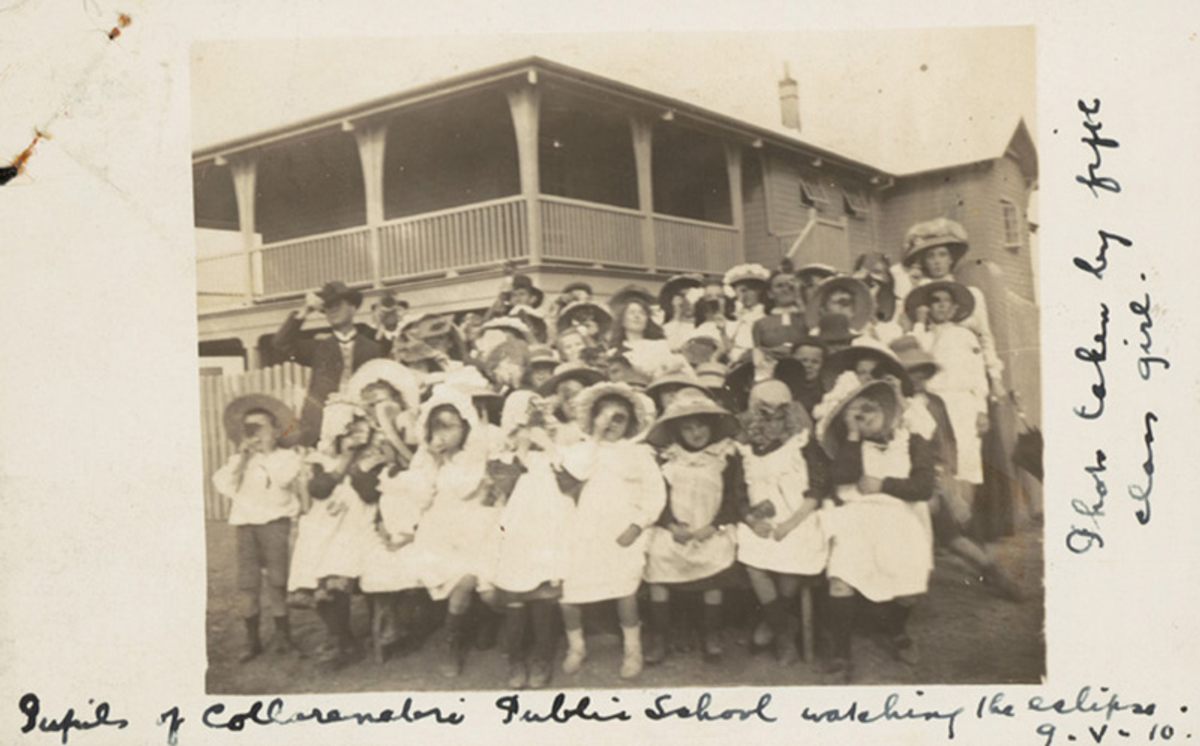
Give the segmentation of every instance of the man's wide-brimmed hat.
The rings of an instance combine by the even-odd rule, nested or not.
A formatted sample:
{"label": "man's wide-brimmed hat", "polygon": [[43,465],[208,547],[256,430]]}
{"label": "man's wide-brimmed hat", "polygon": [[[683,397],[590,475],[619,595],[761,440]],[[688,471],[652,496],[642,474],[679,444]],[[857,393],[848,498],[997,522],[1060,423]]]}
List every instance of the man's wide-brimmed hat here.
{"label": "man's wide-brimmed hat", "polygon": [[327,307],[344,300],[357,308],[362,305],[363,295],[361,291],[350,287],[341,280],[326,282],[316,294]]}
{"label": "man's wide-brimmed hat", "polygon": [[739,422],[735,416],[715,403],[708,395],[698,390],[685,390],[680,392],[654,424],[646,437],[646,441],[659,448],[669,446],[673,441],[672,424],[689,417],[702,417],[709,421],[713,429],[712,442],[735,436],[739,428]]}
{"label": "man's wide-brimmed hat", "polygon": [[866,395],[881,401],[885,408],[885,415],[888,422],[895,423],[899,418],[901,411],[900,395],[895,386],[885,381],[875,380],[859,385],[856,381],[850,382],[848,378],[844,378],[845,384],[828,393],[815,410],[819,417],[816,432],[819,444],[830,458],[836,458],[839,438],[844,436],[845,430],[844,425],[839,425],[845,408],[858,397]]}
{"label": "man's wide-brimmed hat", "polygon": [[582,363],[562,363],[555,368],[554,375],[538,388],[538,393],[543,396],[549,396],[555,394],[559,384],[567,380],[577,380],[586,387],[603,381],[605,377],[603,373],[595,368]]}
{"label": "man's wide-brimmed hat", "polygon": [[958,282],[950,280],[939,280],[917,286],[910,291],[905,300],[905,311],[910,320],[916,321],[916,312],[919,307],[930,305],[932,294],[939,291],[949,292],[957,306],[953,321],[957,322],[966,319],[975,311],[975,299],[969,288]]}
{"label": "man's wide-brimmed hat", "polygon": [[968,236],[961,223],[943,217],[915,224],[907,231],[905,239],[905,250],[902,261],[905,266],[910,266],[918,262],[921,254],[926,250],[945,245],[950,251],[955,265],[968,250]]}
{"label": "man's wide-brimmed hat", "polygon": [[856,334],[861,332],[871,320],[875,309],[874,300],[867,285],[860,280],[847,276],[835,276],[822,281],[812,292],[811,298],[805,310],[806,322],[810,329],[819,326],[822,318],[829,314],[821,314],[821,310],[830,294],[839,290],[845,290],[853,296],[854,314],[849,320],[849,326]]}
{"label": "man's wide-brimmed hat", "polygon": [[512,287],[514,290],[519,289],[523,289],[529,292],[532,297],[531,306],[536,308],[540,306],[544,299],[544,292],[539,288],[535,286],[532,280],[529,276],[521,274],[514,274],[512,277]]}
{"label": "man's wide-brimmed hat", "polygon": [[571,406],[575,408],[576,421],[586,434],[592,435],[594,423],[594,408],[596,403],[603,398],[613,396],[621,398],[630,405],[634,422],[631,433],[640,433],[647,429],[652,422],[651,403],[648,397],[639,393],[627,384],[611,382],[600,382],[586,388],[572,399]]}
{"label": "man's wide-brimmed hat", "polygon": [[275,421],[279,433],[278,442],[281,447],[290,447],[296,444],[301,435],[298,421],[294,412],[282,401],[266,394],[255,393],[239,396],[227,404],[223,413],[223,424],[228,438],[235,443],[240,443],[243,437],[243,423],[246,415],[253,410],[262,410],[268,413]]}

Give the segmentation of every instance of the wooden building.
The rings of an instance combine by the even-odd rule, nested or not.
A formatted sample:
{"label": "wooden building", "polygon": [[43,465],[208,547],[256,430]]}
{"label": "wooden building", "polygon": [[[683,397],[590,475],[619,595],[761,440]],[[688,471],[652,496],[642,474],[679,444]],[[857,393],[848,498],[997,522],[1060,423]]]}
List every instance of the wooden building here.
{"label": "wooden building", "polygon": [[[632,281],[651,286],[679,271],[719,272],[746,260],[772,266],[787,254],[798,264],[819,260],[846,269],[861,252],[881,251],[898,258],[906,229],[916,221],[944,215],[962,221],[971,237],[973,278],[1028,303],[1011,324],[1036,323],[1026,211],[1037,179],[1036,152],[1023,123],[984,160],[913,174],[894,174],[806,143],[786,130],[757,126],[681,101],[539,58],[529,57],[196,151],[193,160],[195,222],[203,244],[198,263],[200,353],[205,357],[244,358],[249,369],[265,363],[266,340],[305,292],[339,278],[377,294],[391,289],[418,309],[447,312],[487,306],[494,298],[503,262],[519,263],[551,297],[571,280],[588,279],[601,297]],[[787,78],[780,83],[782,118],[788,124],[796,83]],[[1008,325],[1009,303],[1001,300],[991,308],[996,326]]]}

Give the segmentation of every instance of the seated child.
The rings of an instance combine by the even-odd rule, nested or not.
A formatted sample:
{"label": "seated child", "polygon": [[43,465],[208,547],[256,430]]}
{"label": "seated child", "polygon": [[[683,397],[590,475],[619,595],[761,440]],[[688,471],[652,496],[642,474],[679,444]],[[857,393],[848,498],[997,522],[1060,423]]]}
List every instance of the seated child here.
{"label": "seated child", "polygon": [[932,540],[928,504],[934,488],[934,462],[929,440],[905,428],[900,393],[895,385],[877,379],[863,384],[843,378],[819,406],[818,440],[830,460],[830,481],[837,506],[822,511],[822,523],[831,542],[827,571],[830,591],[828,622],[834,649],[829,671],[851,679],[851,631],[856,617],[855,594],[884,607],[893,654],[905,663],[916,663],[916,647],[907,632],[907,620],[917,597],[925,592],[932,567]]}
{"label": "seated child", "polygon": [[274,621],[273,651],[280,653],[292,650],[286,603],[289,537],[292,519],[299,514],[298,484],[304,460],[299,452],[280,447],[283,442],[295,442],[298,429],[296,417],[282,401],[260,394],[239,396],[227,405],[223,417],[227,435],[238,447],[227,463],[213,475],[213,484],[218,492],[232,501],[228,522],[236,528],[238,606],[246,627],[247,647],[239,661],[245,662],[257,657],[262,651],[259,628],[261,579],[265,570],[267,578],[267,604]]}
{"label": "seated child", "polygon": [[743,460],[749,500],[747,512],[737,531],[737,558],[746,568],[754,592],[764,611],[765,623],[755,630],[754,643],[759,646],[774,640],[776,656],[781,665],[791,665],[799,659],[796,641],[799,625],[793,604],[805,576],[819,575],[825,567],[827,552],[821,524],[813,514],[819,507],[821,496],[810,489],[810,471],[816,470],[810,442],[811,424],[802,406],[793,400],[787,385],[777,379],[757,383],[751,391],[746,421],[748,444],[743,447]]}
{"label": "seated child", "polygon": [[671,591],[702,592],[703,600],[704,655],[712,661],[724,654],[719,638],[724,587],[729,586],[736,557],[736,528],[745,498],[745,485],[740,454],[731,436],[738,430],[737,419],[697,389],[686,388],[679,391],[647,436],[647,442],[659,448],[662,470],[668,489],[668,500],[657,524],[649,529],[648,554],[644,578],[650,585],[650,634],[645,653],[646,664],[660,663],[666,656]]}

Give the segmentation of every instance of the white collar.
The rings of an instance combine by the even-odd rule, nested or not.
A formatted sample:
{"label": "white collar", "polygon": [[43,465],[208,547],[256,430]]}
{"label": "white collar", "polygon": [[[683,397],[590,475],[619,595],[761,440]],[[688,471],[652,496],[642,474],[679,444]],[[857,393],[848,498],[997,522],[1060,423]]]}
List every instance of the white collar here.
{"label": "white collar", "polygon": [[353,326],[348,333],[341,333],[336,330],[331,330],[334,337],[340,344],[348,344],[356,339],[357,333],[357,329]]}

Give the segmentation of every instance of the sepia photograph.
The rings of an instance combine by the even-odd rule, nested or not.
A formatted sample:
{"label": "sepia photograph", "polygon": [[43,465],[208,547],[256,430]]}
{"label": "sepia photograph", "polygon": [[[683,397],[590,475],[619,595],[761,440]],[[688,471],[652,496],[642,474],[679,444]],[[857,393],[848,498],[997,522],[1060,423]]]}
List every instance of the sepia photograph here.
{"label": "sepia photograph", "polygon": [[203,513],[206,554],[206,694],[237,694],[678,687],[1037,684],[1046,676],[1035,33],[1029,26],[887,30],[196,41],[191,48],[192,164]]}

